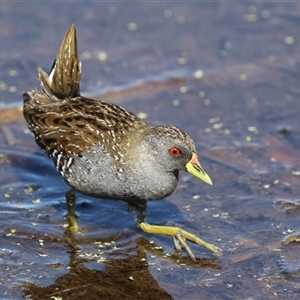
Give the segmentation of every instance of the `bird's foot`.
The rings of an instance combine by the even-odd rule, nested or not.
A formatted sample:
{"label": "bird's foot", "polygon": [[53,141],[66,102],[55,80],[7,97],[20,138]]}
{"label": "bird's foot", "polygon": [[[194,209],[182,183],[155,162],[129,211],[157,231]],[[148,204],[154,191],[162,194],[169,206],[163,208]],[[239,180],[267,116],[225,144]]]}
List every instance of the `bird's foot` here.
{"label": "bird's foot", "polygon": [[151,225],[145,222],[142,222],[137,225],[143,232],[154,234],[158,234],[172,237],[174,242],[175,247],[177,250],[181,250],[181,246],[187,251],[191,258],[195,261],[195,257],[192,251],[188,245],[187,245],[186,241],[190,241],[203,247],[216,255],[221,255],[221,249],[217,247],[212,244],[206,242],[195,235],[184,230],[178,227],[164,226]]}

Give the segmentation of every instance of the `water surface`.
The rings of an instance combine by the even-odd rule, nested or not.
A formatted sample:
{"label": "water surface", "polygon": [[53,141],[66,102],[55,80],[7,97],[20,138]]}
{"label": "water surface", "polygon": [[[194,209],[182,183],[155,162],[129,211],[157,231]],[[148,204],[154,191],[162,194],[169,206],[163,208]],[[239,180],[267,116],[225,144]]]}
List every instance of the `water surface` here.
{"label": "water surface", "polygon": [[[0,7],[0,101],[2,109],[0,113],[0,291],[3,299],[237,299],[299,299],[299,243],[282,244],[282,241],[299,230],[300,126],[299,77],[300,47],[298,42],[300,7],[298,3],[227,3],[223,2],[203,3],[21,3],[2,3]],[[217,258],[200,247],[191,245],[197,260],[194,264],[184,251],[175,253],[171,239],[142,233],[136,229],[134,215],[123,202],[94,199],[79,194],[76,210],[83,232],[72,241],[77,253],[68,243],[71,238],[66,232],[66,216],[65,193],[68,189],[48,159],[37,147],[24,122],[20,108],[22,92],[38,87],[36,68],[40,66],[49,71],[63,36],[72,23],[77,23],[79,51],[83,64],[82,94],[117,103],[142,116],[151,124],[172,124],[182,127],[194,138],[202,164],[213,180],[214,186],[207,186],[187,174],[182,174],[177,191],[166,200],[149,203],[146,219],[153,224],[176,224],[215,244],[223,250],[223,257]]]}

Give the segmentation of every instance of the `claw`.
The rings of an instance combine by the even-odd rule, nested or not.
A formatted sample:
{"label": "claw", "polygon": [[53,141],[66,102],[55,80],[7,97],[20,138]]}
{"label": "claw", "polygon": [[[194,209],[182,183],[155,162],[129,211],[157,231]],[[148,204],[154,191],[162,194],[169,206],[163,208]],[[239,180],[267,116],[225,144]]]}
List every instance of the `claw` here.
{"label": "claw", "polygon": [[176,250],[180,251],[181,249],[181,247],[179,243],[177,238],[174,236],[173,237],[174,245]]}
{"label": "claw", "polygon": [[158,234],[172,237],[174,242],[175,248],[180,251],[181,245],[187,252],[191,258],[195,261],[195,257],[192,251],[186,242],[189,241],[199,245],[203,247],[216,255],[221,255],[221,249],[217,247],[212,244],[206,242],[195,235],[184,230],[178,227],[161,226],[151,225],[145,222],[138,223],[138,226],[141,230],[147,233]]}
{"label": "claw", "polygon": [[194,261],[195,261],[195,257],[189,246],[188,246],[186,242],[186,238],[183,236],[182,236],[180,232],[178,232],[175,237],[175,239],[176,239],[181,243],[184,248],[188,253],[192,259]]}

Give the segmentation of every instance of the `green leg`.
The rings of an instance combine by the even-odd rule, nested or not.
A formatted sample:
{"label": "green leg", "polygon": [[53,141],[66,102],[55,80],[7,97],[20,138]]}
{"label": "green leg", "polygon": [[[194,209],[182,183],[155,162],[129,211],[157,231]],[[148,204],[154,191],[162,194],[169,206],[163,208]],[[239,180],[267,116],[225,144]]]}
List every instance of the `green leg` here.
{"label": "green leg", "polygon": [[191,258],[195,261],[195,257],[189,246],[187,245],[186,241],[190,241],[203,247],[213,253],[217,255],[221,255],[221,249],[220,249],[212,244],[206,242],[195,235],[182,229],[178,227],[165,226],[149,225],[145,220],[146,202],[142,203],[139,203],[134,206],[137,216],[137,227],[144,232],[152,234],[157,234],[172,237],[174,242],[175,248],[180,251],[181,245],[188,253]]}
{"label": "green leg", "polygon": [[75,211],[76,195],[74,190],[71,189],[66,192],[66,200],[67,204],[68,216],[69,230],[73,233],[75,233],[79,231],[79,228],[77,224],[76,218]]}

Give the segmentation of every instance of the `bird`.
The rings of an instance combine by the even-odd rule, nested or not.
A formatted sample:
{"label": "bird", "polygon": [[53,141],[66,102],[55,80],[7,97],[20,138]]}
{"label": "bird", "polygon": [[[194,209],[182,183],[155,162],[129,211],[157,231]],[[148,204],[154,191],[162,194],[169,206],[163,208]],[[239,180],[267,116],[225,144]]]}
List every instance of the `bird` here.
{"label": "bird", "polygon": [[151,126],[126,109],[114,104],[85,97],[80,94],[81,62],[78,57],[76,27],[74,23],[67,32],[61,44],[51,70],[48,74],[38,66],[38,74],[41,90],[36,89],[23,93],[23,114],[29,129],[33,134],[38,145],[54,163],[56,169],[65,181],[71,188],[66,194],[66,200],[68,209],[69,229],[73,232],[78,232],[78,227],[75,212],[76,192],[97,198],[126,201],[136,214],[136,223],[138,228],[145,233],[162,235],[172,237],[176,250],[185,249],[194,262],[195,256],[187,243],[188,241],[200,245],[216,255],[221,254],[221,249],[201,239],[197,236],[179,227],[158,225],[151,225],[146,220],[147,201],[160,200],[165,198],[172,194],[176,188],[179,178],[179,171],[186,171],[208,184],[212,184],[211,180],[200,164],[194,142],[190,136],[180,128],[170,125]]}

